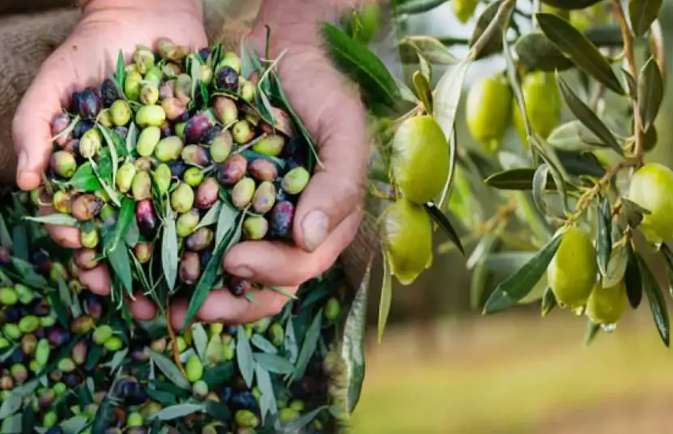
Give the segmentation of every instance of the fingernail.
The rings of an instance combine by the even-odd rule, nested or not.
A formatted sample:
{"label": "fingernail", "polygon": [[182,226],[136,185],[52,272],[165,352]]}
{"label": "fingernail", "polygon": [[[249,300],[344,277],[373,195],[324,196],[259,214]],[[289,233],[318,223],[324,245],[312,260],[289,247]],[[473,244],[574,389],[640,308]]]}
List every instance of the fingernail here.
{"label": "fingernail", "polygon": [[315,251],[325,240],[327,236],[328,222],[327,216],[321,210],[314,210],[305,217],[302,222],[302,230],[305,243],[310,252]]}
{"label": "fingernail", "polygon": [[236,276],[242,278],[247,279],[251,278],[255,275],[254,274],[252,270],[246,266],[240,266],[238,267],[233,269],[231,273]]}

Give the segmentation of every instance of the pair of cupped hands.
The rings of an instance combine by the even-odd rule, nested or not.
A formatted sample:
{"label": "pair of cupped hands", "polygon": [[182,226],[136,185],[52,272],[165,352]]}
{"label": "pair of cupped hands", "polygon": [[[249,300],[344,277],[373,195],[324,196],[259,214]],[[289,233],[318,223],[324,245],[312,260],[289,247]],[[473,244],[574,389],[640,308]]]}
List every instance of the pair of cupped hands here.
{"label": "pair of cupped hands", "polygon": [[[342,77],[330,64],[319,47],[316,23],[275,23],[267,21],[258,24],[249,37],[261,53],[265,43],[266,23],[272,28],[271,56],[288,49],[279,64],[279,72],[291,103],[319,145],[319,155],[324,167],[317,168],[297,207],[293,227],[294,244],[263,241],[249,241],[236,245],[227,252],[222,265],[226,273],[263,285],[280,286],[294,292],[300,284],[325,272],[355,236],[362,214],[361,204],[367,153],[367,130],[365,113],[357,94],[349,90]],[[69,101],[73,92],[102,82],[113,70],[117,53],[121,49],[129,60],[137,45],[153,46],[158,37],[168,37],[176,43],[195,49],[207,46],[200,1],[178,0],[118,1],[91,0],[82,3],[82,19],[71,35],[44,63],[17,110],[13,124],[13,137],[18,158],[17,183],[24,191],[39,187],[51,153],[51,121]],[[278,312],[289,299],[276,291],[258,290],[255,294],[257,304],[234,296],[225,288],[212,290],[198,314],[198,321],[236,324],[247,323]],[[81,273],[79,279],[94,293],[105,296],[110,293],[110,276],[106,264]],[[61,245],[74,249],[82,247],[78,228],[47,226],[51,236]],[[157,307],[141,293],[137,293],[128,305],[138,320],[150,320],[156,315]],[[186,314],[188,299],[171,300],[171,320],[174,327],[181,328]],[[272,17],[277,12],[263,10],[260,17]],[[47,206],[42,213],[53,212]]]}

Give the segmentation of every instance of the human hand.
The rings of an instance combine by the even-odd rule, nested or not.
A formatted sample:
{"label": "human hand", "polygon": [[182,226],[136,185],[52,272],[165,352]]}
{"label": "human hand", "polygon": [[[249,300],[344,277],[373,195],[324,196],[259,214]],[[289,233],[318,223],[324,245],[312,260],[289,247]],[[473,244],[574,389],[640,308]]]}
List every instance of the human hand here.
{"label": "human hand", "polygon": [[[293,107],[300,116],[317,143],[319,156],[323,166],[316,169],[297,206],[293,226],[294,245],[280,242],[250,241],[235,245],[225,256],[223,266],[226,273],[267,286],[280,286],[293,293],[300,284],[323,273],[330,267],[355,236],[361,219],[368,148],[366,113],[357,93],[346,85],[343,77],[331,64],[319,46],[314,23],[296,33],[279,23],[272,28],[271,58],[277,58],[282,51],[287,49],[278,66],[284,89]],[[234,296],[226,288],[211,292],[198,314],[200,320],[208,322],[245,323],[278,313],[289,299],[276,291],[262,289],[255,292],[256,303]],[[265,37],[264,16],[274,15],[270,10],[262,11],[261,26],[251,35],[260,53],[264,52]],[[175,327],[181,327],[187,310],[187,300],[174,302],[171,318]],[[311,34],[305,38],[299,36],[305,33]],[[274,34],[274,29],[284,29]]]}
{"label": "human hand", "polygon": [[[65,42],[45,61],[31,86],[24,96],[13,120],[13,137],[18,158],[17,181],[20,188],[28,191],[38,187],[48,163],[52,147],[51,136],[51,122],[64,106],[68,106],[73,91],[81,90],[82,86],[100,83],[114,71],[117,56],[120,49],[130,58],[137,45],[152,46],[158,37],[168,37],[177,43],[197,49],[207,45],[207,40],[203,27],[200,0],[146,0],[139,2],[132,0],[90,0],[82,2],[82,20]],[[109,275],[106,266],[100,266],[92,270],[81,272],[80,279],[84,285],[100,295],[107,295],[111,289]],[[75,228],[47,225],[50,235],[61,245],[74,249],[82,247],[79,230]],[[153,314],[140,303],[137,312],[141,317]],[[43,207],[42,213],[54,212],[50,207]]]}

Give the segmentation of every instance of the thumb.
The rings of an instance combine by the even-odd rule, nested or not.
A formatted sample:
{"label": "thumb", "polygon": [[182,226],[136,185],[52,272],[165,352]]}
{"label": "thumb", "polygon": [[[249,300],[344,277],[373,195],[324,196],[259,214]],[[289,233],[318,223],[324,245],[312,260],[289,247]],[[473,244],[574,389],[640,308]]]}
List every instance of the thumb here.
{"label": "thumb", "polygon": [[51,135],[51,122],[61,109],[67,87],[64,80],[63,69],[55,61],[47,60],[41,68],[33,83],[24,95],[14,117],[12,124],[12,131],[15,149],[18,157],[17,176],[17,185],[24,190],[31,190],[36,188],[41,184],[42,175],[47,167],[52,147]]}

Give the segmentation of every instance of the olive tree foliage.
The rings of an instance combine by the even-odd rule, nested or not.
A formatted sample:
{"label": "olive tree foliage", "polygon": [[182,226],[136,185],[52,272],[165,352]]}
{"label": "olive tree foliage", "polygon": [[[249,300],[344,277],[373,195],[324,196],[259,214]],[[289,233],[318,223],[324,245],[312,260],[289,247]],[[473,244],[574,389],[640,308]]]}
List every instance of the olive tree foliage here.
{"label": "olive tree foliage", "polygon": [[[473,25],[472,37],[466,40],[403,33],[405,19],[417,13],[428,13],[448,2],[443,0],[395,0],[391,6],[401,62],[414,71],[405,78],[390,69],[369,48],[371,12],[351,10],[338,25],[324,24],[323,37],[335,63],[359,85],[370,114],[374,145],[369,170],[368,217],[380,227],[384,272],[379,315],[379,340],[386,325],[394,277],[404,284],[412,282],[437,256],[452,250],[468,251],[467,267],[472,269],[471,305],[489,315],[525,303],[540,303],[543,317],[556,307],[586,318],[588,343],[601,331],[612,331],[626,307],[648,305],[663,343],[669,345],[669,320],[663,290],[653,276],[651,258],[660,258],[668,265],[669,281],[673,286],[673,254],[664,242],[673,234],[673,216],[667,217],[673,180],[673,172],[662,166],[644,164],[644,156],[658,141],[654,123],[663,99],[666,73],[660,23],[661,0],[495,0],[478,7],[479,0],[449,0],[457,19]],[[463,91],[466,75],[484,57],[500,56],[507,67]],[[479,146],[458,143],[456,132],[457,111],[465,105],[468,130]],[[435,253],[428,237],[448,240]],[[457,55],[456,44],[469,47],[467,55]],[[488,203],[475,199],[488,193]],[[485,282],[500,282],[493,290]],[[438,140],[434,124],[443,132]],[[442,76],[431,77],[441,66]],[[505,134],[510,127],[516,134]],[[445,173],[431,172],[443,168]]]}

